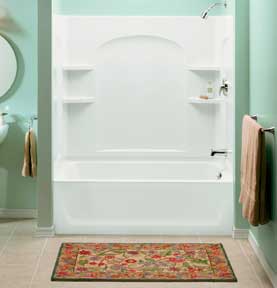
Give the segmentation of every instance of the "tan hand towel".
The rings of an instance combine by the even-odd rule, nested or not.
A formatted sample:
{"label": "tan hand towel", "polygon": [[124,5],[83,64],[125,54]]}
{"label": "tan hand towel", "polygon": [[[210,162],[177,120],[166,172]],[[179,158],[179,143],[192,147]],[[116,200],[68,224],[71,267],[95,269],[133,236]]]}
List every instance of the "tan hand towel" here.
{"label": "tan hand towel", "polygon": [[24,162],[22,170],[22,176],[27,177],[36,177],[37,175],[37,160],[36,141],[35,135],[32,128],[26,133],[25,137],[24,156]]}
{"label": "tan hand towel", "polygon": [[243,217],[247,219],[251,225],[256,226],[265,224],[269,222],[269,201],[266,189],[266,166],[265,143],[265,136],[261,126],[249,116],[245,116],[243,120],[242,137],[242,147],[241,170],[241,187],[240,202],[242,206]]}

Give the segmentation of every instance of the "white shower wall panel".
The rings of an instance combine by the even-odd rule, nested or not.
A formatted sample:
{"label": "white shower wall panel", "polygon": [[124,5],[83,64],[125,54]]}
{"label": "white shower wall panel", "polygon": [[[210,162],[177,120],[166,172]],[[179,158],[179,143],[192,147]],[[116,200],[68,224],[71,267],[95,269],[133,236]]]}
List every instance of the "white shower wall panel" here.
{"label": "white shower wall panel", "polygon": [[65,63],[78,65],[84,63],[96,64],[98,58],[94,51],[98,49],[113,39],[126,38],[139,35],[159,37],[170,40],[180,45],[184,50],[184,54],[188,60],[187,64],[200,65],[208,65],[212,62],[216,62],[218,58],[216,47],[217,35],[216,30],[221,21],[225,21],[225,17],[213,17],[206,22],[197,17],[190,17],[142,16],[126,16],[122,17],[118,16],[56,16],[63,22],[65,40],[67,43],[67,53],[63,55]]}
{"label": "white shower wall panel", "polygon": [[[229,30],[225,33],[221,33],[221,26],[232,26],[232,19],[228,17],[212,17],[207,21],[203,21],[198,17],[110,17],[74,16],[56,16],[55,22],[61,27],[57,30],[57,50],[61,49],[57,62],[58,73],[62,75],[56,83],[60,90],[60,101],[65,98],[95,98],[95,103],[72,104],[62,105],[63,109],[60,116],[64,124],[59,124],[62,128],[55,142],[60,143],[57,149],[61,158],[83,159],[88,157],[105,158],[120,158],[173,159],[190,156],[205,157],[209,155],[210,149],[222,143],[225,136],[224,128],[217,130],[215,122],[226,128],[226,115],[217,116],[218,108],[211,105],[199,106],[188,103],[188,98],[192,96],[197,97],[205,88],[209,78],[216,77],[213,73],[204,77],[190,72],[188,66],[221,66],[222,44]],[[78,71],[78,67],[91,67],[86,71]]]}

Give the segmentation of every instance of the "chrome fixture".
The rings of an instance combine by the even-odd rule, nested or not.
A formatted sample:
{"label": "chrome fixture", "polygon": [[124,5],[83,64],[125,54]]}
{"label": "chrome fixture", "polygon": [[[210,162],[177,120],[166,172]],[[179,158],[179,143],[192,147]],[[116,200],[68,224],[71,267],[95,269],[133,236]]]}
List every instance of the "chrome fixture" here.
{"label": "chrome fixture", "polygon": [[[268,128],[263,128],[262,131],[264,132],[268,132],[272,134],[275,134],[275,127],[272,127]],[[258,121],[258,116],[256,115],[252,115],[254,116],[250,116],[253,120]]]}
{"label": "chrome fixture", "polygon": [[250,116],[253,120],[257,121],[258,120],[258,116],[256,115],[252,115],[254,116]]}
{"label": "chrome fixture", "polygon": [[35,115],[33,115],[32,117],[31,115],[29,122],[28,121],[29,130],[33,128],[33,125],[34,121],[38,119],[39,118]]}
{"label": "chrome fixture", "polygon": [[224,1],[226,2],[221,2],[215,3],[211,5],[205,10],[202,12],[201,17],[201,18],[205,20],[206,19],[208,18],[208,15],[211,10],[217,6],[225,6],[223,7],[227,8],[227,0]]}
{"label": "chrome fixture", "polygon": [[233,152],[231,150],[223,149],[219,150],[215,150],[211,149],[211,154],[209,155],[213,157],[218,154],[220,155],[224,155],[225,157],[229,156],[227,155]]}
{"label": "chrome fixture", "polygon": [[220,87],[220,95],[223,93],[224,96],[228,96],[228,95],[230,88],[230,84],[228,80],[227,79],[223,79],[222,81],[222,85]]}
{"label": "chrome fixture", "polygon": [[222,172],[219,172],[216,177],[217,179],[218,180],[222,179],[223,175]]}

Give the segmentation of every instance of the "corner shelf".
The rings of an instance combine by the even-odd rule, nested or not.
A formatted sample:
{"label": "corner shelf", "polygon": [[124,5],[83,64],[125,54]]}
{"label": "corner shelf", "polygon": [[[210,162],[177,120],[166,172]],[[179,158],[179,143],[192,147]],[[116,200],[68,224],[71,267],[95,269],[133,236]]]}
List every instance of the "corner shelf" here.
{"label": "corner shelf", "polygon": [[96,101],[97,100],[93,97],[81,97],[77,98],[77,97],[75,98],[65,98],[62,100],[64,104],[82,104],[95,103]]}
{"label": "corner shelf", "polygon": [[188,103],[193,104],[218,104],[226,102],[225,99],[220,97],[216,98],[209,99],[205,100],[207,99],[202,99],[198,97],[191,97],[188,99]]}
{"label": "corner shelf", "polygon": [[61,68],[65,71],[90,71],[95,70],[95,67],[90,65],[66,65]]}
{"label": "corner shelf", "polygon": [[221,70],[219,66],[187,66],[187,68],[188,70],[198,72],[196,71],[211,72],[220,72]]}

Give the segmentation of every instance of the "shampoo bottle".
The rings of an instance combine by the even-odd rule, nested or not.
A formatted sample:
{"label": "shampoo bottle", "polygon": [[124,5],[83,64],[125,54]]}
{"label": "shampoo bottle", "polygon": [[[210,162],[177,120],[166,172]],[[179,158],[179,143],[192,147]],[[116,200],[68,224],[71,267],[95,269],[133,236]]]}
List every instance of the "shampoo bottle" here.
{"label": "shampoo bottle", "polygon": [[208,98],[214,98],[215,94],[214,92],[215,88],[214,90],[214,85],[213,81],[208,81],[207,85],[207,89],[206,91]]}

